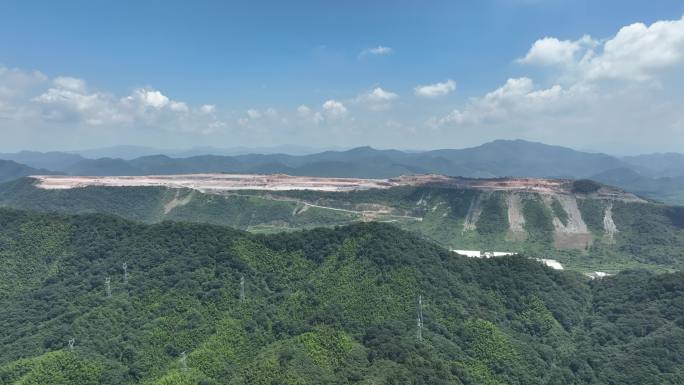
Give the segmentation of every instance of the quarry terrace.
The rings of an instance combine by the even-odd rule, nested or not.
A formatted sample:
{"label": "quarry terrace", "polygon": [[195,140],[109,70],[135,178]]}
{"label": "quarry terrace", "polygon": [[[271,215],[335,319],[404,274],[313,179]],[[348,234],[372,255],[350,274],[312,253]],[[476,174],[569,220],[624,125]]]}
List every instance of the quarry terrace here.
{"label": "quarry terrace", "polygon": [[[209,193],[214,192],[241,190],[267,190],[272,191],[305,190],[339,192],[372,189],[381,189],[404,186],[425,186],[502,191],[533,192],[544,194],[557,194],[570,193],[570,181],[563,179],[514,178],[476,179],[446,176],[434,174],[401,176],[387,179],[340,178],[293,176],[287,175],[229,174],[214,173],[208,174],[155,175],[143,176],[83,176],[39,175],[30,177],[37,180],[37,187],[45,189],[70,189],[91,186],[114,187],[137,186],[152,186],[174,188],[187,188]],[[640,201],[640,198],[617,189],[605,187],[594,195],[599,198]]]}

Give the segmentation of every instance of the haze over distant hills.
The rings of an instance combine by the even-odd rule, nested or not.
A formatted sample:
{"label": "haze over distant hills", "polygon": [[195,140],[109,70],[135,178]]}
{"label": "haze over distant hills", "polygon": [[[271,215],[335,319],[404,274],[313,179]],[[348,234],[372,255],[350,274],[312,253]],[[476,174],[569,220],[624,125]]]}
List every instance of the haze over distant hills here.
{"label": "haze over distant hills", "polygon": [[134,159],[139,157],[162,154],[172,157],[187,157],[201,155],[210,155],[231,156],[255,153],[267,154],[282,153],[293,155],[304,155],[316,153],[329,149],[316,148],[299,145],[286,144],[282,145],[269,147],[248,147],[242,146],[225,148],[210,146],[206,146],[187,148],[163,149],[151,147],[132,145],[122,145],[74,151],[72,152],[86,158],[95,159],[104,157],[109,158]]}
{"label": "haze over distant hills", "polygon": [[[198,173],[212,172],[269,174],[274,173],[308,176],[381,178],[410,174],[436,173],[448,175],[483,178],[510,176],[527,177],[587,178],[614,185],[645,196],[674,203],[684,202],[684,155],[673,153],[618,157],[605,154],[577,151],[569,148],[519,140],[497,140],[476,147],[461,149],[445,149],[417,152],[375,149],[370,147],[360,147],[348,150],[308,153],[305,147],[289,146],[267,149],[230,149],[200,148],[188,150],[169,150],[163,154],[158,154],[156,149],[134,146],[120,146],[97,150],[82,151],[78,153],[52,152],[43,153],[26,151],[12,154],[0,154],[0,158],[15,161],[29,166],[72,175],[92,175],[96,176]],[[0,176],[0,180],[29,175],[35,171],[27,169]],[[109,156],[92,158],[88,156],[105,154]]]}
{"label": "haze over distant hills", "polygon": [[43,173],[52,174],[56,174],[56,172],[48,170],[42,169],[38,169],[27,166],[13,161],[7,160],[0,160],[0,183],[19,178],[30,175],[42,174]]}

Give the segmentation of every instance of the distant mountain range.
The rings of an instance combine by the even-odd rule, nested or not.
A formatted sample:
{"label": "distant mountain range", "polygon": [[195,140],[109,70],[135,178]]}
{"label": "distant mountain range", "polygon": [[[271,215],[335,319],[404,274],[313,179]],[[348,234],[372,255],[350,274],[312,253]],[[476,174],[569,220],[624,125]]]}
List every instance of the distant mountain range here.
{"label": "distant mountain range", "polygon": [[0,160],[0,183],[23,177],[30,175],[45,174],[58,174],[58,172],[42,169],[38,169],[21,164],[13,161],[7,160]]}
{"label": "distant mountain range", "polygon": [[[588,178],[623,188],[642,195],[675,203],[684,203],[684,155],[672,153],[619,157],[598,153],[583,152],[564,147],[519,140],[498,140],[475,147],[462,149],[446,149],[418,152],[375,149],[367,146],[344,151],[325,151],[311,154],[297,155],[281,153],[245,153],[234,155],[206,155],[216,149],[209,148],[187,151],[185,156],[178,156],[171,153],[141,156],[128,159],[131,155],[150,152],[154,149],[132,146],[123,146],[108,149],[109,153],[123,155],[90,159],[87,151],[80,154],[58,152],[22,152],[10,154],[0,154],[0,159],[11,160],[34,168],[75,175],[134,175],[215,172],[238,173],[283,173],[293,175],[336,177],[386,178],[407,174],[436,173],[455,176],[476,177],[501,177],[506,176],[529,177]],[[0,176],[6,180],[12,175],[23,176],[21,172]],[[208,151],[201,155],[191,155],[196,151]],[[93,154],[103,154],[104,150],[93,150]]]}

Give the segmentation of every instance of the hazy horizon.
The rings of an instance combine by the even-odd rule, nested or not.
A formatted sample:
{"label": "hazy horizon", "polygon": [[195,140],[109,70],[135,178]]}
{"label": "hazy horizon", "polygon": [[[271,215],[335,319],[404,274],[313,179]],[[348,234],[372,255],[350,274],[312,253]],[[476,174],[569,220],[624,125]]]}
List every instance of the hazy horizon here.
{"label": "hazy horizon", "polygon": [[[47,153],[56,152],[78,154],[87,158],[94,154],[122,151],[147,155],[167,155],[171,157],[201,155],[221,155],[268,154],[306,155],[319,153],[327,151],[335,151],[342,152],[367,147],[377,150],[395,150],[408,153],[415,152],[426,152],[440,150],[460,150],[474,148],[498,141],[522,141],[572,149],[576,151],[589,153],[604,154],[617,157],[657,154],[666,154],[671,153],[684,155],[684,151],[680,152],[673,151],[637,152],[630,152],[624,153],[604,151],[588,148],[582,148],[560,144],[534,141],[519,139],[496,139],[468,146],[458,147],[408,148],[400,148],[364,145],[341,147],[322,147],[306,146],[286,143],[272,146],[245,146],[225,147],[208,145],[204,146],[173,147],[160,147],[131,144],[115,144],[110,146],[63,149],[58,148],[45,150],[26,148],[13,151],[0,151],[0,153],[9,154],[25,152]],[[123,158],[134,158],[138,155],[131,155]],[[110,157],[106,155],[101,157]]]}

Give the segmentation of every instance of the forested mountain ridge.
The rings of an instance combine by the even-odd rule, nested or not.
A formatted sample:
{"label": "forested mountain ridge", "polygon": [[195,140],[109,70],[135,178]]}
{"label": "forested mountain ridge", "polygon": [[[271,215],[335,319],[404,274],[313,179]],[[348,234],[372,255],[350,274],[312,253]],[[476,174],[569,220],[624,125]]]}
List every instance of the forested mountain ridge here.
{"label": "forested mountain ridge", "polygon": [[[451,249],[523,252],[559,260],[567,268],[584,272],[601,271],[613,273],[628,268],[646,268],[660,270],[680,270],[684,268],[684,208],[637,200],[627,193],[622,197],[611,188],[604,194],[565,191],[541,194],[523,190],[509,191],[488,191],[471,188],[448,188],[436,186],[411,186],[344,192],[300,191],[228,191],[221,193],[205,193],[190,189],[139,186],[117,187],[90,186],[77,188],[49,190],[36,187],[34,180],[26,178],[0,185],[0,205],[45,212],[85,213],[102,212],[149,223],[167,220],[225,225],[257,233],[287,231],[348,224],[361,221],[377,221],[390,222],[404,229],[412,231]],[[592,182],[580,181],[577,185],[585,188],[600,188]]]}
{"label": "forested mountain ridge", "polygon": [[[482,260],[463,258],[390,225],[372,223],[275,235],[253,235],[219,226],[166,222],[150,226],[103,215],[65,216],[0,209],[1,292],[0,333],[0,382],[7,384],[408,384],[674,384],[683,381],[684,327],[682,273],[656,275],[638,270],[593,282],[576,273],[555,271],[523,257]],[[420,337],[416,319],[421,309],[423,322]]]}
{"label": "forested mountain ridge", "polygon": [[5,160],[0,160],[0,183],[32,175],[43,175],[56,174],[56,172],[51,171],[42,169],[38,169],[27,166],[13,161]]}

